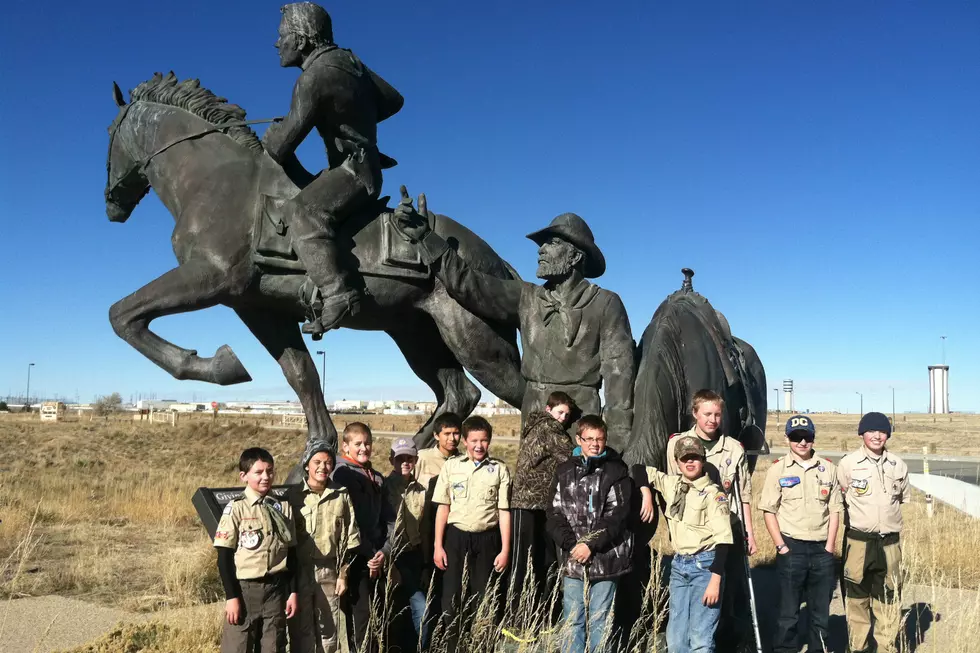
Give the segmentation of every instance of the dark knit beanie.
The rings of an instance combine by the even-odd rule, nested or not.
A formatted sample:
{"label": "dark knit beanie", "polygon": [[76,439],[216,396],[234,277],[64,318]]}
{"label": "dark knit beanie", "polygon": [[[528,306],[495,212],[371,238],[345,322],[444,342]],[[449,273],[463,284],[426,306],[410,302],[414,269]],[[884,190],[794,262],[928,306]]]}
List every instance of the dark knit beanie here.
{"label": "dark knit beanie", "polygon": [[892,430],[892,426],[887,416],[879,412],[869,412],[862,417],[859,424],[858,430],[859,436],[869,431],[880,431],[885,433],[890,437]]}
{"label": "dark knit beanie", "polygon": [[301,465],[305,469],[314,455],[322,452],[329,453],[334,462],[336,458],[334,449],[326,440],[320,439],[310,439],[307,443],[302,459]]}

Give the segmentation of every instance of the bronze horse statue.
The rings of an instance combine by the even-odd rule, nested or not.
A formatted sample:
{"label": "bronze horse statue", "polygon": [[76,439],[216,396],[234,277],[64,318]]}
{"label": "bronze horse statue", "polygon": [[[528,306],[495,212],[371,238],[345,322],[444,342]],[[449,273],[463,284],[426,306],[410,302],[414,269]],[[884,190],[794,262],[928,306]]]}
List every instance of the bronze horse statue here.
{"label": "bronze horse statue", "polygon": [[[631,439],[623,457],[631,463],[651,464],[665,469],[666,442],[671,435],[691,428],[694,423],[691,408],[692,395],[700,389],[709,389],[719,393],[725,400],[723,431],[740,440],[747,452],[764,450],[766,446],[764,435],[767,410],[767,399],[765,371],[755,350],[746,342],[732,335],[726,318],[701,295],[693,290],[693,271],[685,267],[682,287],[662,302],[643,334],[638,351],[638,371],[634,389],[634,419]],[[754,466],[755,456],[749,455],[750,465]]]}
{"label": "bronze horse statue", "polygon": [[[139,84],[127,104],[118,86],[113,89],[119,112],[111,125],[105,196],[109,220],[124,223],[151,186],[176,220],[171,242],[179,265],[111,306],[110,319],[114,332],[173,377],[229,385],[251,380],[232,348],[222,345],[213,357],[201,357],[154,334],[149,327],[154,318],[221,305],[230,307],[280,365],[284,376],[300,400],[308,421],[309,436],[336,443],[337,433],[326,408],[316,367],[298,326],[309,312],[300,297],[305,275],[289,244],[288,226],[277,219],[277,206],[300,191],[266,152],[245,119],[245,111],[201,87],[196,79],[179,82],[172,73]],[[434,391],[438,404],[434,415],[449,410],[465,416],[476,406],[481,393],[465,374],[464,369],[499,398],[519,407],[524,393],[515,329],[485,322],[455,303],[419,260],[417,250],[398,231],[383,200],[347,220],[343,236],[353,241],[348,267],[358,270],[366,300],[359,314],[343,321],[343,328],[385,331],[395,342],[416,375]],[[504,279],[517,275],[481,238],[448,217],[435,215],[432,226],[474,267]],[[429,443],[432,417],[415,438],[421,446]]]}

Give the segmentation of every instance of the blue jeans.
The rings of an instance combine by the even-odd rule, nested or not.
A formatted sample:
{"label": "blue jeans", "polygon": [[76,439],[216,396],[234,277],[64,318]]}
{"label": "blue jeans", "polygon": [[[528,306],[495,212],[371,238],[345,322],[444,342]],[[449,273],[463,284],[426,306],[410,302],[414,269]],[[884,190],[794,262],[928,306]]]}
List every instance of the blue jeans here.
{"label": "blue jeans", "polygon": [[667,644],[669,653],[713,653],[715,649],[714,639],[720,615],[721,600],[711,607],[703,605],[703,597],[712,575],[709,568],[714,559],[715,551],[706,551],[693,555],[675,555],[672,562],[670,577],[669,618],[667,629]]}
{"label": "blue jeans", "polygon": [[613,605],[618,579],[598,581],[589,583],[588,601],[585,600],[585,581],[565,576],[563,580],[563,623],[567,631],[563,637],[562,653],[586,653],[586,610],[588,614],[588,651],[592,652],[599,651],[607,620]]}
{"label": "blue jeans", "polygon": [[[396,588],[397,596],[401,605],[407,601],[416,638],[418,640],[426,607],[426,595],[422,586],[422,556],[419,551],[414,549],[401,552],[394,563],[400,575],[400,582]],[[428,646],[429,627],[426,627],[426,632],[422,634],[421,642],[424,649]],[[417,646],[411,646],[410,649],[414,650]]]}

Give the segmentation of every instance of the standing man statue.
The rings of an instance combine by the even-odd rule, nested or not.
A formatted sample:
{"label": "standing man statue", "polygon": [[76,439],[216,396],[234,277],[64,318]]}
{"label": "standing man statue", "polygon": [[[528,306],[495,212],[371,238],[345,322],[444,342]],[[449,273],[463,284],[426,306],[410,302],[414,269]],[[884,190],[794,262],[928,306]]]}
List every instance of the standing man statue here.
{"label": "standing man statue", "polygon": [[[340,254],[335,232],[337,225],[358,208],[379,197],[382,183],[382,169],[396,165],[393,160],[380,153],[377,144],[377,124],[397,113],[403,105],[403,96],[362,62],[352,51],[338,47],[333,41],[331,17],[323,8],[309,1],[284,5],[276,45],[282,67],[300,67],[302,71],[294,86],[290,109],[283,121],[270,127],[263,138],[266,151],[303,190],[285,205],[284,221],[292,231],[292,245],[314,285],[309,301],[315,318],[303,330],[318,339],[327,330],[337,327],[343,318],[356,313],[359,307],[360,293],[345,277],[340,265]],[[329,167],[314,178],[305,170],[296,155],[296,149],[315,127],[323,140]]]}
{"label": "standing man statue", "polygon": [[405,188],[401,187],[402,200],[395,212],[404,234],[420,243],[423,262],[430,265],[453,299],[478,316],[520,328],[522,344],[522,375],[528,380],[521,411],[525,419],[531,412],[543,410],[550,394],[558,389],[568,394],[584,414],[600,414],[600,387],[604,390],[605,405],[602,414],[608,428],[609,445],[622,451],[632,427],[635,363],[633,338],[624,306],[619,296],[586,280],[603,275],[606,263],[586,222],[579,216],[568,212],[555,218],[549,226],[527,236],[539,246],[537,276],[546,282],[541,286],[520,280],[502,280],[470,268],[442,238],[430,230],[424,194],[420,195],[417,213]]}

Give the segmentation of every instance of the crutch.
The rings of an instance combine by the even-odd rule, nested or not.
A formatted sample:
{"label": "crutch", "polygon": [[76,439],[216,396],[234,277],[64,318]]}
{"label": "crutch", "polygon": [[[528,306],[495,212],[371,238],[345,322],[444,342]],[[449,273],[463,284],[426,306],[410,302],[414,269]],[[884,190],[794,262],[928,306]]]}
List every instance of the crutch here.
{"label": "crutch", "polygon": [[748,551],[749,547],[747,528],[744,523],[744,510],[741,498],[739,478],[737,469],[733,482],[736,505],[736,512],[739,522],[742,527],[742,532],[745,554],[743,557],[743,563],[747,580],[751,615],[756,649],[757,653],[762,653],[761,639],[758,622],[755,596]]}

